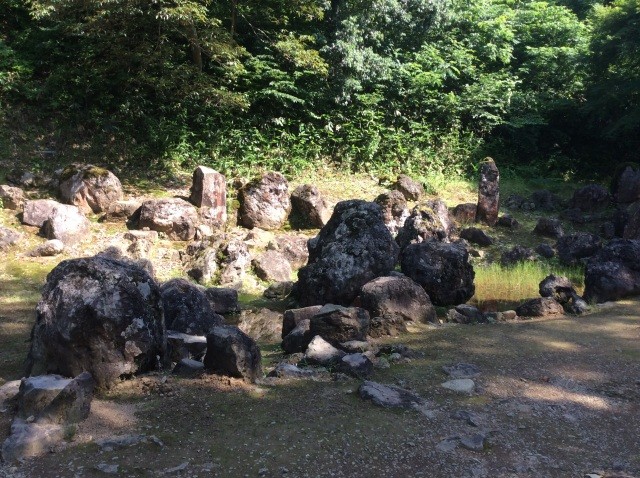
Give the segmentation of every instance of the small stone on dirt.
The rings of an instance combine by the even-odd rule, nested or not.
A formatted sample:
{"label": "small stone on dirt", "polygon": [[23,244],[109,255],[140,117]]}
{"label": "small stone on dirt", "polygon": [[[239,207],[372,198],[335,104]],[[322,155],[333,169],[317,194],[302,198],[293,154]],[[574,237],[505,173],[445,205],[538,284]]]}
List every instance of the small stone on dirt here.
{"label": "small stone on dirt", "polygon": [[453,379],[455,380],[450,380],[441,384],[443,387],[456,392],[471,394],[475,389],[475,384],[473,380],[469,379]]}

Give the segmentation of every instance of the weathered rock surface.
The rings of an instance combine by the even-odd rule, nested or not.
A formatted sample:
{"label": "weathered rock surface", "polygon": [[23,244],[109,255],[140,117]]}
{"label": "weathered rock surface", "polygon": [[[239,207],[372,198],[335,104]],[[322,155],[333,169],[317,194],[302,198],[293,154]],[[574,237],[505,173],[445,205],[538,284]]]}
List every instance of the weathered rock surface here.
{"label": "weathered rock surface", "polygon": [[289,354],[301,352],[305,351],[313,337],[310,328],[310,319],[302,319],[297,322],[295,327],[283,338],[281,346],[285,353]]}
{"label": "weathered rock surface", "polygon": [[454,218],[458,223],[465,224],[469,224],[475,222],[476,219],[477,205],[476,203],[463,203],[455,206],[452,213]]}
{"label": "weathered rock surface", "polygon": [[373,280],[364,285],[360,294],[361,307],[369,311],[370,317],[379,317],[385,319],[394,319],[399,318],[403,320],[422,322],[432,322],[436,320],[436,312],[428,295],[422,287],[408,277],[384,276]]}
{"label": "weathered rock surface", "polygon": [[216,326],[207,335],[207,352],[204,359],[205,369],[210,372],[242,378],[251,382],[262,376],[261,357],[260,351],[254,340],[234,326]]}
{"label": "weathered rock surface", "polygon": [[364,353],[352,353],[344,356],[340,359],[337,365],[338,371],[350,376],[360,379],[366,379],[372,375],[374,368],[372,361]]}
{"label": "weathered rock surface", "polygon": [[197,207],[204,210],[200,212],[207,220],[206,222],[213,225],[220,225],[225,224],[227,220],[226,189],[226,180],[224,175],[210,168],[203,166],[198,166],[193,173],[192,183],[189,201]]}
{"label": "weathered rock surface", "polygon": [[558,219],[552,218],[546,218],[544,217],[539,219],[533,231],[533,232],[542,236],[547,237],[558,239],[564,235],[564,231],[561,223]]}
{"label": "weathered rock surface", "polygon": [[424,399],[414,393],[402,388],[392,385],[386,385],[370,381],[365,381],[359,388],[358,393],[362,399],[369,400],[374,404],[386,408],[412,408],[421,407],[425,405]]}
{"label": "weathered rock surface", "polygon": [[144,201],[141,207],[138,225],[140,229],[147,227],[152,230],[159,232],[165,233],[169,239],[173,240],[188,241],[194,238],[199,219],[198,212],[194,206],[183,199],[177,198],[167,198]]}
{"label": "weathered rock surface", "polygon": [[282,313],[265,308],[261,308],[253,310],[241,310],[238,324],[238,328],[256,341],[261,341],[276,342],[282,337]]}
{"label": "weathered rock surface", "polygon": [[327,202],[322,196],[317,187],[313,185],[306,184],[297,187],[291,195],[292,221],[295,216],[294,226],[302,229],[309,228],[320,228],[324,227],[331,217],[331,211]]}
{"label": "weathered rock surface", "polygon": [[284,255],[277,251],[271,250],[267,250],[252,261],[253,267],[256,274],[259,278],[267,282],[280,281],[288,281],[291,279],[292,271],[291,266]]}
{"label": "weathered rock surface", "polygon": [[178,375],[186,377],[192,377],[197,376],[204,372],[205,370],[204,364],[200,361],[187,358],[183,358],[176,364],[171,373]]}
{"label": "weathered rock surface", "polygon": [[535,252],[541,256],[541,257],[549,259],[554,257],[555,256],[555,252],[553,248],[549,245],[545,243],[541,243],[535,248]]}
{"label": "weathered rock surface", "polygon": [[452,322],[464,324],[479,323],[485,321],[485,317],[483,313],[477,308],[470,305],[464,304],[459,304],[454,309],[450,309],[447,313],[447,318],[449,322]]}
{"label": "weathered rock surface", "polygon": [[87,219],[76,206],[66,205],[59,205],[54,208],[50,216],[44,223],[42,227],[43,234],[49,239],[58,239],[66,245],[72,245],[86,239],[90,231],[90,224]]}
{"label": "weathered rock surface", "polygon": [[585,300],[601,302],[616,300],[626,297],[640,294],[640,240],[614,239],[588,260],[585,272],[585,289],[584,296]]}
{"label": "weathered rock surface", "polygon": [[518,316],[523,317],[540,317],[555,316],[564,314],[564,309],[556,300],[550,297],[530,299],[519,306],[515,309]]}
{"label": "weathered rock surface", "polygon": [[610,206],[612,198],[608,190],[603,186],[596,184],[591,184],[578,189],[574,193],[569,202],[569,207],[578,209],[583,212],[595,212],[605,209]]}
{"label": "weathered rock surface", "polygon": [[513,229],[517,229],[520,225],[518,221],[514,218],[508,215],[503,215],[498,218],[497,224],[498,226]]}
{"label": "weathered rock surface", "polygon": [[24,207],[22,222],[27,225],[38,227],[42,227],[45,222],[52,216],[54,211],[57,207],[62,206],[62,204],[56,201],[48,199],[39,199],[35,200],[29,200],[25,202]]}
{"label": "weathered rock surface", "polygon": [[13,229],[2,226],[0,226],[0,251],[8,248],[18,243],[22,239],[22,234],[17,231]]}
{"label": "weathered rock surface", "polygon": [[415,201],[419,200],[424,194],[424,187],[418,182],[414,180],[410,177],[406,175],[402,174],[398,176],[397,181],[393,184],[393,189],[397,190],[402,193],[406,200]]}
{"label": "weathered rock surface", "polygon": [[575,265],[582,259],[592,256],[601,248],[602,243],[599,237],[594,234],[583,232],[576,233],[564,236],[558,239],[556,246],[559,261],[568,265]]}
{"label": "weathered rock surface", "polygon": [[164,312],[164,317],[166,329],[191,335],[206,335],[212,327],[224,323],[224,319],[214,312],[204,292],[197,286],[184,279],[177,278],[167,281],[160,286],[160,290]]}
{"label": "weathered rock surface", "polygon": [[392,234],[395,234],[402,227],[409,216],[409,212],[407,208],[407,203],[404,195],[399,191],[395,190],[380,194],[374,201],[377,204],[381,207],[384,223]]}
{"label": "weathered rock surface", "polygon": [[299,270],[295,293],[302,306],[332,303],[348,306],[356,298],[364,284],[377,277],[388,274],[394,267],[397,261],[398,248],[382,219],[380,208],[377,204],[357,200],[338,202],[328,224],[322,229],[317,237],[309,241],[309,264]]}
{"label": "weathered rock surface", "polygon": [[121,200],[123,196],[122,186],[118,178],[109,170],[92,165],[71,165],[64,169],[60,178],[59,193],[63,202],[76,206],[83,211],[96,213],[105,212],[113,202]]}
{"label": "weathered rock surface", "polygon": [[476,290],[473,282],[475,275],[473,268],[469,261],[469,254],[462,243],[453,243],[449,244],[433,241],[410,245],[403,251],[401,259],[401,267],[404,274],[422,286],[429,296],[434,305],[451,305],[463,303],[470,299]]}
{"label": "weathered rock surface", "polygon": [[250,266],[252,259],[251,255],[247,246],[244,242],[236,239],[232,239],[220,248],[220,254],[222,258],[219,264],[220,270],[219,280],[221,285],[237,285],[241,283],[246,273]]}
{"label": "weathered rock surface", "polygon": [[354,340],[365,340],[370,327],[370,318],[368,312],[364,309],[356,307],[344,307],[332,304],[326,304],[310,320],[310,331],[312,336],[318,335],[329,342],[337,346],[342,342]]}
{"label": "weathered rock surface", "polygon": [[156,369],[158,356],[163,357],[165,352],[166,338],[160,290],[149,274],[137,265],[118,261],[104,257],[96,257],[63,261],[49,274],[36,310],[36,322],[32,331],[31,347],[28,358],[27,374],[57,373],[66,376],[76,376],[85,371],[90,372],[100,387],[109,387],[122,376]]}
{"label": "weathered rock surface", "polygon": [[550,297],[556,300],[564,308],[565,312],[579,315],[586,312],[589,308],[587,303],[577,293],[571,282],[568,278],[561,276],[551,275],[548,276],[539,283],[539,292],[542,297]]}
{"label": "weathered rock surface", "polygon": [[282,330],[282,338],[288,335],[293,330],[294,330],[299,323],[304,320],[310,320],[314,316],[322,309],[322,305],[316,305],[303,308],[293,309],[286,310],[283,315]]}
{"label": "weathered rock surface", "polygon": [[100,218],[100,222],[107,222],[112,223],[125,222],[133,219],[139,212],[142,202],[134,199],[129,200],[121,200],[115,201],[109,204]]}
{"label": "weathered rock surface", "polygon": [[23,190],[17,187],[6,185],[0,185],[0,201],[4,209],[15,210],[19,210],[23,208],[25,201],[25,195]]}
{"label": "weathered rock surface", "polygon": [[402,251],[409,245],[432,240],[441,241],[447,241],[449,232],[449,224],[445,224],[437,211],[425,204],[415,207],[409,216],[405,221],[404,226],[399,229],[396,239],[396,241]]}
{"label": "weathered rock surface", "polygon": [[455,392],[460,393],[470,394],[474,392],[475,388],[475,382],[468,378],[459,378],[457,379],[450,380],[441,384],[442,387]]}
{"label": "weathered rock surface", "polygon": [[57,239],[48,240],[38,246],[33,250],[29,252],[29,255],[33,257],[46,257],[55,256],[61,254],[64,250],[64,243]]}
{"label": "weathered rock surface", "polygon": [[480,174],[478,190],[478,202],[476,216],[476,221],[485,223],[491,227],[497,222],[499,210],[499,171],[494,161],[490,158],[486,158],[483,162],[480,168]]}
{"label": "weathered rock surface", "polygon": [[206,336],[201,336],[191,335],[169,330],[167,330],[167,354],[169,359],[174,362],[178,362],[183,359],[193,359],[201,361],[206,352]]}
{"label": "weathered rock surface", "polygon": [[268,244],[267,248],[271,250],[276,250],[282,254],[290,264],[292,268],[297,270],[307,264],[309,253],[307,247],[308,238],[304,236],[286,235],[280,235]]}
{"label": "weathered rock surface", "polygon": [[270,172],[242,187],[239,193],[240,208],[238,212],[238,221],[240,225],[249,228],[258,227],[267,230],[273,230],[281,228],[286,221],[291,209],[291,204],[288,191],[288,182],[281,173]]}
{"label": "weathered rock surface", "polygon": [[640,200],[639,202],[634,203],[627,208],[628,218],[624,227],[622,237],[625,239],[629,239],[640,240]]}
{"label": "weathered rock surface", "polygon": [[238,291],[230,288],[212,288],[214,287],[205,289],[204,293],[214,312],[218,314],[224,314],[239,312]]}

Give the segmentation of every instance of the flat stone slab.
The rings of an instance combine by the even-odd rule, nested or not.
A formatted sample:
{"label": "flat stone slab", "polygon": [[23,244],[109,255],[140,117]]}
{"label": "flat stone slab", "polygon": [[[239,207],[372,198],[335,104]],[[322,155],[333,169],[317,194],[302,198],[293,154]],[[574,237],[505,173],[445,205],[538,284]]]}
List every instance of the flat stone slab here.
{"label": "flat stone slab", "polygon": [[369,400],[376,405],[385,408],[398,408],[413,409],[429,418],[434,417],[434,412],[429,409],[429,403],[421,397],[405,389],[391,385],[386,385],[370,381],[364,381],[360,387],[358,392],[362,399]]}
{"label": "flat stone slab", "polygon": [[475,389],[475,382],[470,379],[453,379],[455,380],[450,380],[441,384],[445,388],[457,392],[471,394]]}

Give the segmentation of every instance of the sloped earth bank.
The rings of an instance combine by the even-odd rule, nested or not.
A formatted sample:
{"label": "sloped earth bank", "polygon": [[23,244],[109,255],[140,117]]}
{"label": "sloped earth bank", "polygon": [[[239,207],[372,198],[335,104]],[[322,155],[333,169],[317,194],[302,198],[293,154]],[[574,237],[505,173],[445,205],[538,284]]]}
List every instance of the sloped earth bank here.
{"label": "sloped earth bank", "polygon": [[[615,477],[640,476],[640,299],[599,307],[596,312],[583,317],[476,326],[420,327],[401,337],[388,339],[423,353],[422,357],[392,364],[388,369],[375,371],[373,381],[404,386],[425,398],[428,405],[424,411],[383,409],[358,398],[359,380],[266,382],[253,386],[231,379],[209,376],[191,380],[156,374],[125,382],[93,404],[91,417],[80,425],[73,441],[60,450],[16,467],[0,467],[0,476],[43,477],[119,476],[322,477]],[[461,395],[440,386],[447,378],[441,367],[462,361],[480,367],[474,394]],[[102,437],[125,434],[146,436],[140,443],[124,446],[95,444]],[[456,437],[469,439],[478,434],[486,439],[480,452],[464,448]],[[0,440],[7,435],[10,422],[6,412],[0,414]],[[267,365],[277,357],[277,346],[264,346],[263,351]]]}

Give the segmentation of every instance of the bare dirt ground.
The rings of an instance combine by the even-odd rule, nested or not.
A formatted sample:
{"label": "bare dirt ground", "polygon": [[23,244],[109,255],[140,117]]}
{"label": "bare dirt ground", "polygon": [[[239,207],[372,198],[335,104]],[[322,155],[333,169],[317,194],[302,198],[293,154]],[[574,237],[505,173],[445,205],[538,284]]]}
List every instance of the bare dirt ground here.
{"label": "bare dirt ground", "polygon": [[[405,344],[424,355],[375,372],[372,380],[409,388],[429,401],[429,414],[379,408],[358,398],[359,380],[268,381],[251,386],[237,380],[211,376],[195,379],[180,379],[160,373],[125,382],[96,401],[89,419],[81,424],[73,440],[54,452],[16,467],[0,467],[0,476],[39,477],[145,476],[294,477],[579,477],[590,476],[617,477],[640,476],[640,299],[608,305],[585,317],[541,320],[492,325],[439,327],[415,326],[409,334],[385,341]],[[468,395],[445,390],[441,385],[447,378],[441,366],[459,362],[472,363],[481,369],[474,394]],[[98,447],[97,439],[120,435],[144,435],[146,439],[134,445]],[[469,437],[479,433],[486,437],[483,451],[465,449],[455,437]],[[262,347],[266,368],[278,358],[276,345]],[[8,413],[1,413],[0,441],[8,434]]]}

